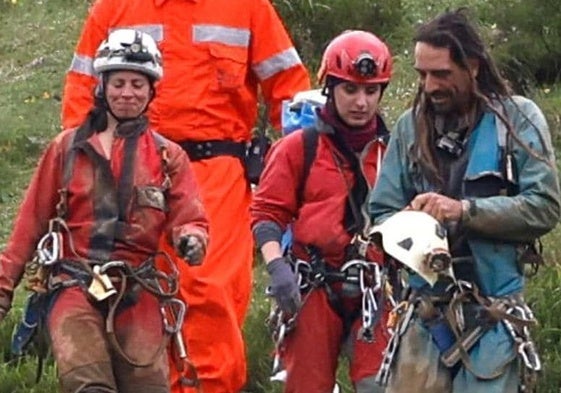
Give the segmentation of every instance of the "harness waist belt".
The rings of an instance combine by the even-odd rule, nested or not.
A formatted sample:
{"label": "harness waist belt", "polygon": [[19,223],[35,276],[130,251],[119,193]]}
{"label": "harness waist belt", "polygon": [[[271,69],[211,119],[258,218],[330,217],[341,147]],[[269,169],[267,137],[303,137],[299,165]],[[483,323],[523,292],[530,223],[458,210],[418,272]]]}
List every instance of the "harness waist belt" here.
{"label": "harness waist belt", "polygon": [[323,261],[321,263],[313,265],[306,261],[297,258],[295,262],[295,267],[298,273],[299,273],[305,278],[313,280],[316,278],[320,278],[327,283],[346,282],[359,284],[360,274],[360,269],[357,267],[351,267],[341,271],[341,268],[335,267]]}
{"label": "harness waist belt", "polygon": [[246,142],[236,142],[229,140],[209,140],[207,141],[190,141],[180,142],[179,144],[188,155],[191,161],[195,161],[212,158],[218,156],[232,156],[244,160],[246,153]]}

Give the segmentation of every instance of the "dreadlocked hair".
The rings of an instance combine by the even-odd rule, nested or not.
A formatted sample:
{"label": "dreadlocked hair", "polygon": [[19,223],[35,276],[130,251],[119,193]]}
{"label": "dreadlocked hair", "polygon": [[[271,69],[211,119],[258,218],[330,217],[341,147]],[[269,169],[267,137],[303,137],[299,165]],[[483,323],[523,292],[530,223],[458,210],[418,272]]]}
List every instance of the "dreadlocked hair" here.
{"label": "dreadlocked hair", "polygon": [[[414,43],[422,42],[438,48],[447,48],[450,52],[451,59],[461,68],[465,70],[471,79],[472,92],[478,107],[490,110],[506,125],[507,135],[513,139],[533,156],[538,159],[544,160],[522,142],[515,133],[512,126],[504,114],[504,100],[511,99],[513,93],[506,80],[502,78],[495,63],[491,57],[475,25],[468,20],[468,8],[463,7],[453,11],[446,11],[430,21],[419,26],[413,40]],[[443,184],[443,180],[439,173],[436,155],[434,119],[424,94],[422,86],[419,86],[413,102],[413,112],[415,116],[416,137],[412,150],[412,160],[421,170],[424,176],[440,188]],[[479,62],[478,74],[474,77],[469,71],[468,59],[475,59]],[[542,139],[542,147],[546,147]]]}

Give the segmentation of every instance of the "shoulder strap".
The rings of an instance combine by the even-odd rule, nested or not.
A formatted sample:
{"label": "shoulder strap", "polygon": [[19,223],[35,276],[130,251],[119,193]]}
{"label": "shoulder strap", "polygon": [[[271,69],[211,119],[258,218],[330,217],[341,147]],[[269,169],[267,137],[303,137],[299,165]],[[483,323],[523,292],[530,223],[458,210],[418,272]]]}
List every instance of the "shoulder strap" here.
{"label": "shoulder strap", "polygon": [[317,129],[314,127],[308,127],[303,129],[302,135],[303,149],[304,152],[302,172],[297,190],[297,197],[298,207],[300,207],[303,201],[304,191],[308,176],[312,165],[316,155],[318,141],[319,135]]}
{"label": "shoulder strap", "polygon": [[[512,148],[512,139],[508,133],[507,127],[503,121],[497,116],[495,116],[496,129],[497,135],[497,144],[501,153],[501,170],[504,177],[506,195],[514,195],[518,193],[517,189],[518,183],[518,173],[517,175]],[[495,107],[504,117],[508,119],[508,116],[503,106],[497,104]]]}
{"label": "shoulder strap", "polygon": [[164,181],[162,187],[166,190],[170,188],[171,184],[171,180],[169,168],[169,156],[168,152],[167,141],[165,137],[160,134],[156,132],[152,132],[153,138],[155,142],[156,146],[161,157],[162,170],[164,177]]}
{"label": "shoulder strap", "polygon": [[58,190],[59,194],[59,200],[56,206],[57,218],[63,218],[66,216],[68,207],[67,205],[68,185],[72,176],[76,154],[76,149],[73,148],[74,142],[76,138],[76,132],[70,139],[68,145],[65,147],[60,159],[62,171],[61,182],[61,188]]}

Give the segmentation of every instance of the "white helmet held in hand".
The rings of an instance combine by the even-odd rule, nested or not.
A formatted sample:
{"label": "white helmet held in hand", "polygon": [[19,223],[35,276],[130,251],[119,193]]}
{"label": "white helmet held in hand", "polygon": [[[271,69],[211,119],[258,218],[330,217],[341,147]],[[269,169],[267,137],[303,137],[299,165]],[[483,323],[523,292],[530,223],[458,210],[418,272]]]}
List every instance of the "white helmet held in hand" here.
{"label": "white helmet held in hand", "polygon": [[434,218],[425,212],[406,210],[395,214],[379,225],[373,227],[370,233],[370,237],[376,244],[381,245],[384,251],[399,262],[405,265],[418,274],[432,286],[436,283],[439,274],[444,274],[453,277],[446,229]]}
{"label": "white helmet held in hand", "polygon": [[93,64],[94,71],[99,74],[103,72],[111,71],[124,70],[136,71],[144,74],[154,80],[160,80],[163,74],[161,54],[154,39],[149,35],[140,31],[132,29],[119,29],[111,32],[106,40],[102,42],[97,51]]}

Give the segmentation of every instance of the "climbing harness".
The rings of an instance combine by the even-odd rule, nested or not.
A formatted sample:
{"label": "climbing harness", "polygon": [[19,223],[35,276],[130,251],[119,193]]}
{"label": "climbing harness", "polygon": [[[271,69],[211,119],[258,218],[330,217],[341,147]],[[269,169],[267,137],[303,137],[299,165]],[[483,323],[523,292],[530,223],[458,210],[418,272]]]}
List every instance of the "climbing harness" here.
{"label": "climbing harness", "polygon": [[[389,320],[393,326],[388,326],[392,334],[385,351],[381,367],[376,377],[376,382],[383,386],[387,385],[401,338],[414,318],[419,318],[425,322],[442,353],[440,359],[445,367],[452,368],[460,362],[468,370],[480,379],[492,379],[502,374],[509,363],[518,355],[523,364],[521,392],[530,393],[536,381],[536,375],[541,369],[541,362],[534,343],[530,336],[530,327],[536,323],[533,313],[521,297],[516,295],[499,298],[493,298],[482,295],[475,284],[460,279],[448,286],[444,294],[437,296],[428,296],[411,291],[408,300],[399,304],[391,311]],[[481,375],[475,372],[468,353],[484,334],[494,326],[502,321],[513,340],[516,352],[500,366],[487,375]],[[434,329],[436,325],[445,329]],[[442,349],[443,342],[448,344]],[[474,313],[474,306],[478,311]],[[449,337],[438,337],[444,335]]]}
{"label": "climbing harness", "polygon": [[[357,339],[371,343],[374,339],[374,330],[380,318],[384,303],[386,299],[394,300],[389,293],[384,269],[377,263],[356,259],[348,261],[338,269],[329,267],[321,260],[317,258],[312,258],[311,262],[298,259],[293,260],[293,266],[301,292],[305,293],[302,302],[303,306],[314,289],[322,287],[328,288],[330,284],[337,282],[342,283],[344,292],[346,287],[350,287],[352,291],[359,290],[361,295],[361,326],[357,334]],[[281,358],[284,348],[284,341],[289,333],[296,328],[298,313],[287,315],[275,304],[266,320],[266,324],[269,328],[274,345],[274,355],[271,380],[282,381],[286,380],[286,373],[282,364]]]}

